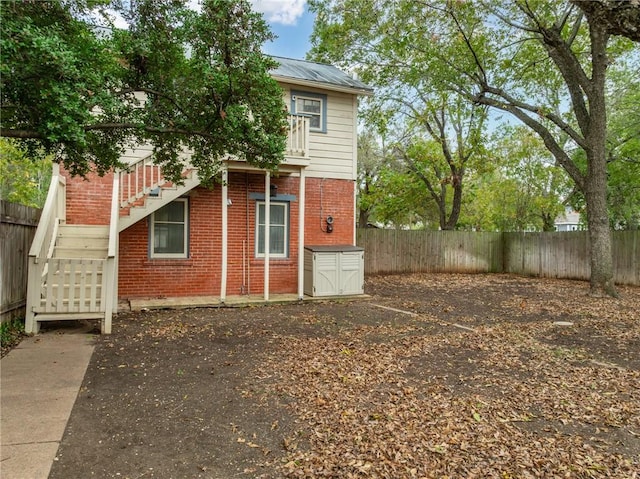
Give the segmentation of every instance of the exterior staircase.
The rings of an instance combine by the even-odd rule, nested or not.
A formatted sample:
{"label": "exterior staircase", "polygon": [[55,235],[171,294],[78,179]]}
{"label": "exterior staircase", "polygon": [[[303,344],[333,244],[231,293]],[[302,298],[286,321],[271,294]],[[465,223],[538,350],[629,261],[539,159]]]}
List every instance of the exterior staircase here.
{"label": "exterior staircase", "polygon": [[[26,333],[38,333],[40,322],[53,320],[100,319],[102,333],[111,333],[111,316],[117,309],[117,257],[119,233],[172,201],[185,194],[200,184],[197,169],[190,165],[188,152],[182,157],[185,165],[180,184],[170,183],[162,174],[161,167],[152,162],[152,149],[148,145],[122,159],[129,165],[124,169],[114,172],[111,197],[110,224],[104,226],[66,225],[66,180],[55,164],[47,198],[29,254],[29,273],[25,327]],[[285,164],[307,166],[309,159],[309,119],[303,116],[290,114]]]}
{"label": "exterior staircase", "polygon": [[100,319],[105,309],[107,286],[104,282],[108,257],[109,230],[108,226],[59,225],[52,252],[43,270],[39,305],[35,305],[39,322],[47,319],[59,321],[61,312],[73,318],[92,319]]}
{"label": "exterior staircase", "polygon": [[[55,320],[100,319],[102,333],[110,333],[113,307],[116,303],[114,291],[116,244],[113,239],[115,230],[110,226],[66,225],[66,178],[59,173],[59,167],[55,165],[50,188],[29,254],[29,273],[25,327],[26,333],[38,333],[40,322]],[[112,205],[111,224],[118,220]]]}
{"label": "exterior staircase", "polygon": [[56,165],[49,192],[29,255],[29,278],[25,329],[27,333],[37,333],[41,321],[85,319],[101,319],[101,332],[108,334],[111,330],[111,316],[117,309],[117,247],[118,233],[201,184],[196,169],[189,166],[185,167],[182,184],[173,184],[163,177],[160,167],[152,163],[152,159],[149,155],[132,162],[128,168],[115,172],[112,190],[110,224],[102,226],[66,224],[66,182]]}
{"label": "exterior staircase", "polygon": [[187,164],[183,172],[182,184],[175,184],[170,182],[163,177],[160,166],[153,163],[151,154],[130,165],[126,170],[122,170],[116,173],[119,190],[119,211],[118,232],[122,231],[167,204],[185,194],[200,184],[200,180],[196,169]]}

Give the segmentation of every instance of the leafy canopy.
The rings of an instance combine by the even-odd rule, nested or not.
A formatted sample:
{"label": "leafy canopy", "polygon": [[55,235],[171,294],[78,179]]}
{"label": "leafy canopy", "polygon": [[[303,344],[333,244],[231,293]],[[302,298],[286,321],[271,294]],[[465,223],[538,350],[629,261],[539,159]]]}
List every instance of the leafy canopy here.
{"label": "leafy canopy", "polygon": [[5,138],[0,138],[0,199],[33,207],[42,208],[45,202],[52,172],[51,163],[51,158],[47,156],[28,157],[16,144],[16,142]]}
{"label": "leafy canopy", "polygon": [[[155,161],[164,166],[166,176],[177,180],[182,172],[181,153],[188,151],[202,178],[210,178],[216,173],[223,155],[232,155],[261,167],[274,168],[282,160],[286,135],[286,120],[281,89],[268,73],[276,63],[261,53],[261,44],[273,37],[261,16],[253,12],[247,0],[203,0],[201,12],[189,10],[186,1],[175,0],[163,2],[148,0],[113,2],[89,0],[69,0],[58,2],[3,2],[0,46],[2,58],[1,67],[2,136],[21,139],[32,152],[41,147],[52,154],[75,174],[84,174],[94,168],[101,174],[119,165],[118,159],[127,147],[146,142],[154,144]],[[124,17],[130,27],[126,30],[101,26],[107,17],[107,6]]]}

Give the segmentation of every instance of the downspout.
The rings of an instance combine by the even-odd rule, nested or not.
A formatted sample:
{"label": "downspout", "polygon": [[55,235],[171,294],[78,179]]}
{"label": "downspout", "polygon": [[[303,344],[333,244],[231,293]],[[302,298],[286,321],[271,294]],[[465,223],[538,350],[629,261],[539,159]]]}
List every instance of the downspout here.
{"label": "downspout", "polygon": [[227,279],[227,267],[228,245],[228,171],[225,165],[222,170],[222,206],[222,238],[221,267],[221,282],[220,299],[221,303],[224,303],[226,299]]}
{"label": "downspout", "polygon": [[269,301],[269,278],[270,244],[270,172],[266,170],[265,177],[265,220],[264,243],[264,300]]}

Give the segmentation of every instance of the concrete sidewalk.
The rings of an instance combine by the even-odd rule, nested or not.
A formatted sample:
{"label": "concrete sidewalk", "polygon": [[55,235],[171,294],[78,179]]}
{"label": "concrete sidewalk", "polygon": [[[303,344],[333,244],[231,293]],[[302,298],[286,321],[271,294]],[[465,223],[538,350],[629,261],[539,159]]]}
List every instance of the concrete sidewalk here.
{"label": "concrete sidewalk", "polygon": [[1,407],[0,428],[1,443],[0,456],[0,478],[5,479],[47,479],[54,459],[95,345],[94,326],[88,323],[65,322],[59,327],[25,339],[0,361],[0,403]]}

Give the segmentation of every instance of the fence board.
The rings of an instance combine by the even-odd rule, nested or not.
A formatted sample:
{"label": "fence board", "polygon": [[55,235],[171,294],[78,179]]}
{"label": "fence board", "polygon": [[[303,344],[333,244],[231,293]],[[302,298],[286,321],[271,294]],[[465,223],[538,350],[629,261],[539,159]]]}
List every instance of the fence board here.
{"label": "fence board", "polygon": [[27,291],[28,265],[28,253],[35,234],[41,210],[22,205],[0,200],[0,321],[4,322],[17,317],[24,317]]}
{"label": "fence board", "polygon": [[[370,228],[357,230],[357,244],[365,249],[365,274],[429,272],[472,273],[504,272],[532,276],[588,280],[590,276],[589,241],[588,232],[500,233],[489,232],[388,230]],[[612,235],[615,282],[619,284],[640,285],[640,231],[615,231]]]}

